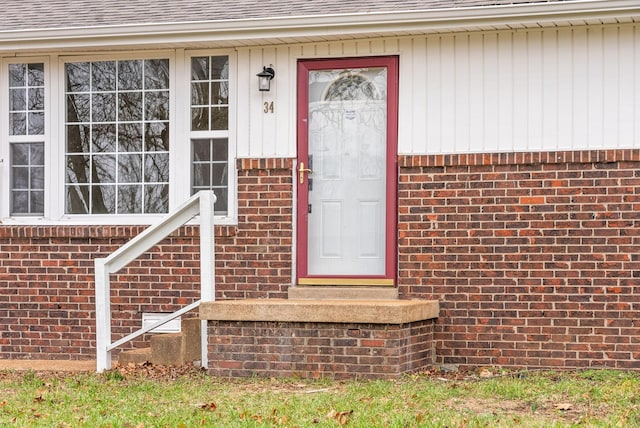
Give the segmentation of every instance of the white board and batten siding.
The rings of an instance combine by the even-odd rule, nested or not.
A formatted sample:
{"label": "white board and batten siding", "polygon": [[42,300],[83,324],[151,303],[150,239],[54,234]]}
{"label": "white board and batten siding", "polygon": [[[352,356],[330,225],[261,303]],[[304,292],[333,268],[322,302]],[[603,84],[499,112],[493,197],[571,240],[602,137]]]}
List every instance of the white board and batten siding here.
{"label": "white board and batten siding", "polygon": [[[640,147],[640,27],[634,24],[620,24],[446,34],[268,47],[241,48],[238,52],[238,82],[251,82],[238,87],[238,157],[296,157],[296,63],[297,59],[377,55],[400,55],[399,154],[424,154],[605,149]],[[255,76],[264,65],[272,65],[277,70],[271,92],[259,93]],[[274,109],[265,113],[265,104],[273,101]]]}

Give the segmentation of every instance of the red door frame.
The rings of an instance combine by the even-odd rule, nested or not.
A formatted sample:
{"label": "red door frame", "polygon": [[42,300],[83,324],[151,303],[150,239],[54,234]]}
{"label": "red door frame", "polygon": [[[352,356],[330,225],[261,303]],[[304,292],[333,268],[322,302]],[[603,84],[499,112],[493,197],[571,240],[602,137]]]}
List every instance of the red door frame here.
{"label": "red door frame", "polygon": [[[332,69],[376,67],[387,67],[387,141],[386,190],[386,246],[385,253],[386,263],[384,275],[363,275],[356,278],[381,279],[387,279],[396,282],[397,237],[397,162],[398,110],[399,62],[397,56],[372,57],[299,60],[297,74],[297,135],[298,165],[303,161],[306,168],[308,164],[308,77],[310,71]],[[308,241],[308,187],[306,181],[301,186],[296,170],[295,179],[297,190],[297,279],[319,277],[330,279],[330,275],[308,275],[308,259],[307,255]],[[342,278],[353,278],[353,276],[338,276]]]}

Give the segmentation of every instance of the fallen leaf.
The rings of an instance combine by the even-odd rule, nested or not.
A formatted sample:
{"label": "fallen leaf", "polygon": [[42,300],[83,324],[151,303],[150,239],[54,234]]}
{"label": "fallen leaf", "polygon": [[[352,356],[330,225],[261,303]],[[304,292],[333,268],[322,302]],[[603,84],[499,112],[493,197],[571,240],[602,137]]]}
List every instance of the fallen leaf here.
{"label": "fallen leaf", "polygon": [[572,404],[570,403],[559,403],[555,405],[556,410],[565,411],[573,410],[572,409]]}
{"label": "fallen leaf", "polygon": [[349,421],[350,416],[353,414],[353,410],[348,411],[338,412],[334,410],[332,410],[328,413],[327,417],[330,419],[334,419],[342,426],[346,425]]}
{"label": "fallen leaf", "polygon": [[211,403],[207,403],[200,405],[200,407],[201,409],[207,411],[213,411],[217,409],[217,407],[215,403],[213,402],[209,402]]}
{"label": "fallen leaf", "polygon": [[493,372],[490,372],[492,371],[486,369],[482,369],[479,374],[480,377],[483,378],[488,378],[493,376]]}

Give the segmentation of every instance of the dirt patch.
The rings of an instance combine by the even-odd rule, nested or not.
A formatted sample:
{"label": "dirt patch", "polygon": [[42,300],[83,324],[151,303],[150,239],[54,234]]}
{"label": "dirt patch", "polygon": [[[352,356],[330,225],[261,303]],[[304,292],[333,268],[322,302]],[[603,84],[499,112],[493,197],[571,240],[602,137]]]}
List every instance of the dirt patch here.
{"label": "dirt patch", "polygon": [[579,423],[589,416],[591,409],[576,403],[564,402],[555,402],[551,400],[539,401],[532,402],[512,400],[498,400],[471,398],[456,398],[448,400],[445,404],[449,408],[458,412],[462,411],[475,415],[482,415],[501,416],[508,417],[515,420],[519,418],[535,418],[536,420],[548,422],[560,422]]}

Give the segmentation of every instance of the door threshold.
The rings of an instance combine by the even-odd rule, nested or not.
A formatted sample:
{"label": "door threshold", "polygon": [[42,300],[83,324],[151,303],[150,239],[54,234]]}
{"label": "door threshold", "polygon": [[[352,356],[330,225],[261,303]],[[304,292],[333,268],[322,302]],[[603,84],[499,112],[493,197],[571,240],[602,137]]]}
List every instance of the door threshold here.
{"label": "door threshold", "polygon": [[314,286],[318,285],[329,286],[375,286],[392,287],[396,284],[393,279],[385,278],[338,278],[328,277],[324,278],[320,277],[314,277],[310,278],[299,278],[297,283],[301,286]]}
{"label": "door threshold", "polygon": [[288,299],[291,300],[393,300],[398,299],[398,289],[395,287],[381,287],[359,286],[308,286],[301,285],[288,288]]}

